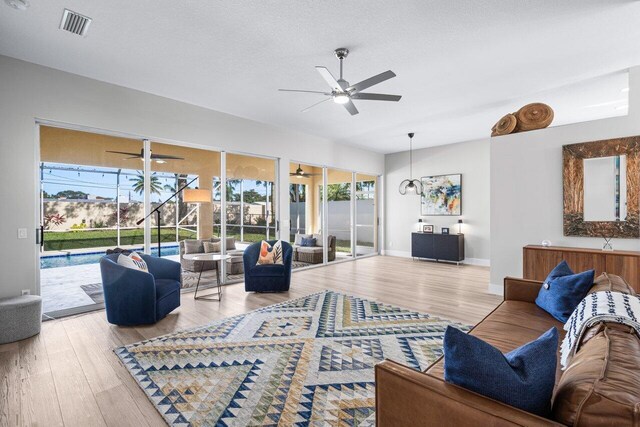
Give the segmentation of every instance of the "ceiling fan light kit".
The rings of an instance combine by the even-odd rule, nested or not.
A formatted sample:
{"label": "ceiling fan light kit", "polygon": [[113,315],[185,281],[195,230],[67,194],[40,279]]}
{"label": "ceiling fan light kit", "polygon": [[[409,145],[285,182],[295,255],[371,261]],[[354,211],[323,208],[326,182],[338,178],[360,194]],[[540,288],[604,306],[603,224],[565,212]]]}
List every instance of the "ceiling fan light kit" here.
{"label": "ceiling fan light kit", "polygon": [[423,187],[422,182],[418,179],[412,179],[412,140],[414,133],[412,132],[408,134],[410,141],[410,151],[409,149],[410,163],[409,161],[410,171],[409,178],[402,181],[399,186],[399,193],[402,195],[422,195],[423,191]]}
{"label": "ceiling fan light kit", "polygon": [[316,65],[316,69],[331,88],[331,92],[288,89],[279,89],[280,91],[289,92],[312,93],[328,96],[324,100],[317,102],[302,110],[304,113],[313,107],[331,99],[337,104],[343,105],[351,115],[355,115],[359,113],[352,100],[368,100],[397,102],[401,99],[401,95],[395,95],[368,93],[361,93],[365,89],[397,76],[390,70],[379,74],[352,85],[343,78],[343,60],[349,55],[349,50],[345,48],[338,48],[333,52],[339,61],[339,79],[335,79],[331,72],[325,67]]}

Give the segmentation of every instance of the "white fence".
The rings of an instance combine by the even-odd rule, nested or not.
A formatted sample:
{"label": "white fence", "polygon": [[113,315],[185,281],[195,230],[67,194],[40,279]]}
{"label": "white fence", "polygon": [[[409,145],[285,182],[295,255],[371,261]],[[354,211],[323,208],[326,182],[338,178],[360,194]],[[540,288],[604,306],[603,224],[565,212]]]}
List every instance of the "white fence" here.
{"label": "white fence", "polygon": [[[338,240],[350,240],[350,226],[351,222],[350,205],[351,201],[328,201],[328,220],[327,222],[329,234],[335,235]],[[375,204],[373,199],[358,199],[356,202],[356,213],[357,239],[359,243],[367,242],[372,244],[374,237]],[[295,227],[295,219],[298,211],[295,203],[290,204],[290,217],[292,220],[292,228]],[[301,213],[300,224],[304,225],[305,202],[299,202],[299,212]]]}

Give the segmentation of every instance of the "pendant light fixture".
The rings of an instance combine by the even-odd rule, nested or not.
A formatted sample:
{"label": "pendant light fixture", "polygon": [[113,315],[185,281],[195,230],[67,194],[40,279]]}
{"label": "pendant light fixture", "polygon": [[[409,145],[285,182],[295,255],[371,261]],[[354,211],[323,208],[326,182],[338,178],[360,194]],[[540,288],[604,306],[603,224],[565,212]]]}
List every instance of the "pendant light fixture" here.
{"label": "pendant light fixture", "polygon": [[408,133],[410,140],[410,152],[409,150],[410,162],[409,161],[410,170],[409,179],[406,179],[401,182],[399,187],[399,191],[401,195],[422,195],[423,191],[423,187],[421,181],[418,179],[413,179],[412,170],[412,140],[414,133]]}

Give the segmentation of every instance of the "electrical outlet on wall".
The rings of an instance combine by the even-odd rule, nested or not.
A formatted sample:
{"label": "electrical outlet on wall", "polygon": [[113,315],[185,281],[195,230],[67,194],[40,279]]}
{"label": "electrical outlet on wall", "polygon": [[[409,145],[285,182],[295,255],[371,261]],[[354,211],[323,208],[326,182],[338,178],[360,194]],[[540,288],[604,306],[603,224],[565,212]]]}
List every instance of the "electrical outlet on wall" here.
{"label": "electrical outlet on wall", "polygon": [[25,228],[18,228],[17,233],[18,239],[27,239],[27,229]]}
{"label": "electrical outlet on wall", "polygon": [[30,295],[30,289],[23,289],[21,292],[21,294],[22,296],[26,295]]}

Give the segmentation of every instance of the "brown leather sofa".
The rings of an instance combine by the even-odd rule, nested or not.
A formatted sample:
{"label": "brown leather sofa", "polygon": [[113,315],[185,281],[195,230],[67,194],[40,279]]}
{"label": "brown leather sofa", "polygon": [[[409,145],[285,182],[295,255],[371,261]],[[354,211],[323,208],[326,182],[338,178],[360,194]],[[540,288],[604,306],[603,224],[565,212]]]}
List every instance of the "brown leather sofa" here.
{"label": "brown leather sofa", "polygon": [[[444,382],[443,357],[438,360],[422,373],[387,359],[376,366],[376,419],[378,427],[413,426],[556,426],[565,425],[588,426],[640,426],[640,339],[630,327],[609,323],[601,323],[589,329],[585,334],[575,354],[564,371],[558,366],[553,401],[552,419],[545,419],[448,383]],[[507,277],[504,282],[504,301],[470,332],[506,353],[534,339],[553,326],[557,326],[561,341],[564,336],[563,325],[534,304],[542,282]],[[597,278],[590,292],[610,290],[633,294],[633,290],[619,277],[605,274]]]}

